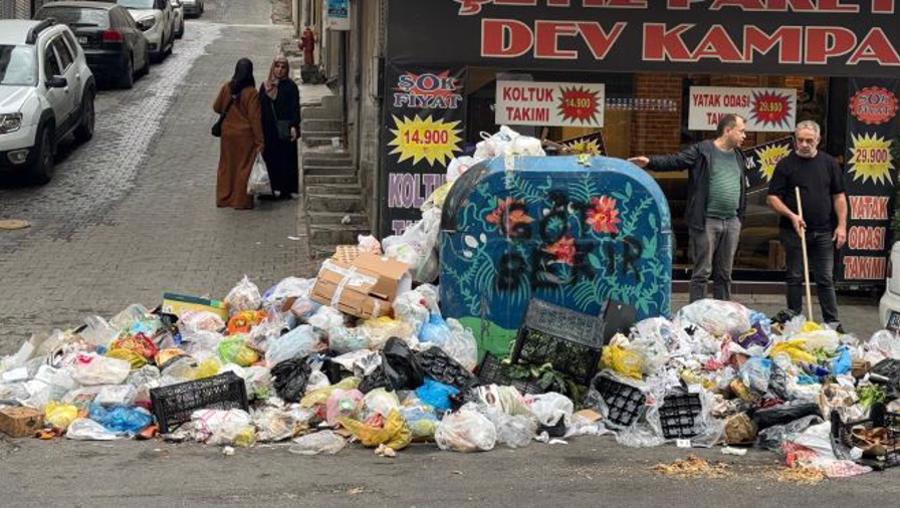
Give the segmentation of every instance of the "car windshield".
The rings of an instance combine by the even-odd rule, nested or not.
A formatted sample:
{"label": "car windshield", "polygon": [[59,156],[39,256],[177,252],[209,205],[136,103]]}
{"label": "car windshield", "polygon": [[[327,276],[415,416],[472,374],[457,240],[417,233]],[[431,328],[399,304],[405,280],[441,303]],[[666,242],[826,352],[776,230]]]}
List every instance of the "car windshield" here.
{"label": "car windshield", "polygon": [[36,82],[36,75],[35,52],[33,46],[23,45],[0,45],[0,85],[19,86],[33,86]]}
{"label": "car windshield", "polygon": [[42,19],[53,18],[58,22],[73,27],[94,27],[107,28],[109,25],[109,20],[108,11],[104,9],[88,8],[64,7],[45,6],[35,15],[35,19]]}
{"label": "car windshield", "polygon": [[117,4],[124,7],[134,9],[153,9],[155,4],[154,0],[117,0]]}

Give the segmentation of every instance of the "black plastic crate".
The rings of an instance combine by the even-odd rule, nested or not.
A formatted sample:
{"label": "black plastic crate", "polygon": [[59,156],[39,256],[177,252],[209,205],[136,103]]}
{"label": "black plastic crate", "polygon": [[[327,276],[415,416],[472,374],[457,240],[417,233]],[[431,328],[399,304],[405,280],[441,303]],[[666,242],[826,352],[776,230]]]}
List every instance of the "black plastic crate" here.
{"label": "black plastic crate", "polygon": [[478,378],[440,348],[436,346],[434,346],[424,351],[415,354],[419,364],[426,376],[430,377],[435,380],[448,385],[454,386],[462,390],[470,388],[479,384]]}
{"label": "black plastic crate", "polygon": [[524,322],[519,330],[511,357],[514,363],[536,365],[551,364],[555,370],[568,376],[583,385],[587,385],[596,373],[604,341],[604,327],[602,318],[577,312],[532,298],[526,311]]}
{"label": "black plastic crate", "polygon": [[202,409],[238,409],[249,410],[248,399],[244,380],[232,372],[222,374],[208,378],[151,389],[150,393],[153,413],[157,420],[160,433],[164,434],[181,424],[190,420],[192,412]]}
{"label": "black plastic crate", "polygon": [[644,413],[646,401],[646,394],[639,388],[616,380],[601,373],[594,378],[591,382],[584,404],[599,411],[601,398],[609,410],[605,421],[606,426],[614,428],[625,428],[630,426]]}
{"label": "black plastic crate", "polygon": [[696,433],[695,426],[702,413],[702,404],[699,394],[677,392],[666,395],[662,406],[659,410],[660,421],[664,437],[668,439],[685,439],[694,437]]}
{"label": "black plastic crate", "polygon": [[[876,404],[870,409],[870,418],[851,422],[842,422],[839,414],[834,410],[831,415],[831,437],[833,450],[839,459],[848,460],[879,470],[900,465],[900,414],[886,411],[884,404]],[[886,454],[876,457],[864,456],[854,459],[850,451],[859,444],[853,436],[853,429],[861,427],[867,429],[882,428],[886,429],[886,439],[881,442],[885,449]]]}
{"label": "black plastic crate", "polygon": [[494,384],[504,386],[514,386],[521,394],[540,394],[545,392],[539,384],[537,379],[517,379],[512,377],[508,371],[511,366],[503,364],[503,360],[487,352],[478,369],[478,379],[480,385],[485,385]]}

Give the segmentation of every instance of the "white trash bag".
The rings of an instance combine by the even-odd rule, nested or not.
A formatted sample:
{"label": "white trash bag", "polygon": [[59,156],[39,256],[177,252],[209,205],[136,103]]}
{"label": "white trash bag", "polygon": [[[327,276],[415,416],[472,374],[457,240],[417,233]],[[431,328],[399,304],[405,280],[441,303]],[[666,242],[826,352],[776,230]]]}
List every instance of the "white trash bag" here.
{"label": "white trash bag", "polygon": [[247,194],[252,195],[267,195],[272,194],[272,189],[269,175],[266,164],[261,153],[257,153],[247,185]]}

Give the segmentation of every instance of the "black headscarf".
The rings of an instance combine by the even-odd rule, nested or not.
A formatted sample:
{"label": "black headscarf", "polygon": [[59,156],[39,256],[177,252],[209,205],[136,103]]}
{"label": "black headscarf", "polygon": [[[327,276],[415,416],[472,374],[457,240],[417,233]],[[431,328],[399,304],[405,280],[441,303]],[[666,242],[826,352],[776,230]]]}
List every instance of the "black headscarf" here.
{"label": "black headscarf", "polygon": [[246,58],[241,58],[236,64],[234,74],[231,81],[231,95],[239,95],[242,90],[247,87],[255,88],[255,81],[253,75],[253,66],[252,61]]}

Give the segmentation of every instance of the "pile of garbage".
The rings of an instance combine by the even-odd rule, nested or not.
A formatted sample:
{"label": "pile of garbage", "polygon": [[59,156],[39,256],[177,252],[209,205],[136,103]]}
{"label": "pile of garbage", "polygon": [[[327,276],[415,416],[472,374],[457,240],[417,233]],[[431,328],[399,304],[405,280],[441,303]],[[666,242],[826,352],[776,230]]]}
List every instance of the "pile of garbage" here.
{"label": "pile of garbage", "polygon": [[723,452],[740,455],[742,447],[757,447],[781,453],[788,466],[815,470],[829,477],[850,476],[900,463],[900,401],[900,342],[892,332],[880,331],[866,341],[785,313],[771,318],[733,302],[700,300],[682,308],[675,316],[649,318],[599,344],[579,343],[548,330],[521,329],[507,359],[480,354],[473,332],[455,319],[443,319],[437,286],[440,207],[455,179],[480,159],[512,155],[541,155],[540,142],[506,129],[480,143],[475,156],[452,161],[445,186],[438,188],[422,207],[423,218],[400,235],[386,238],[360,237],[357,245],[340,246],[313,279],[290,277],[263,291],[245,276],[222,301],[167,293],[155,310],[135,303],[109,319],[92,315],[74,329],[35,334],[14,354],[0,360],[0,431],[15,437],[65,438],[77,440],[158,439],[233,447],[292,440],[289,450],[300,455],[336,454],[353,441],[389,457],[416,442],[435,443],[442,451],[473,452],[569,439],[575,436],[613,434],[618,443],[636,448],[672,443],[680,447],[728,446]]}

